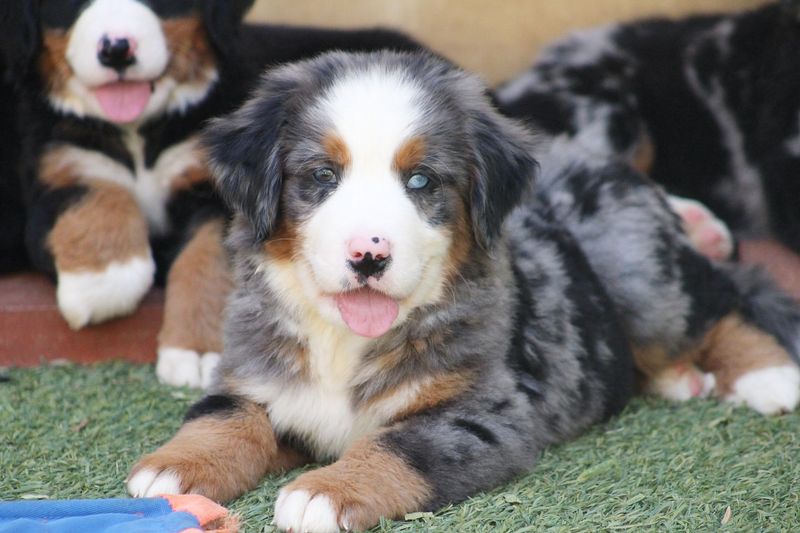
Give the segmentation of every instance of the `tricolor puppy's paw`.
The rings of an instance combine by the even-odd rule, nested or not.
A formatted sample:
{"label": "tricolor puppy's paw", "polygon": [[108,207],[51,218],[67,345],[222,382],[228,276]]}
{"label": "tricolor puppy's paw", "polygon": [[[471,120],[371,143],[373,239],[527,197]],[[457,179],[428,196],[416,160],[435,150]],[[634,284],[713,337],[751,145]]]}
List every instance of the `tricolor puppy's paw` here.
{"label": "tricolor puppy's paw", "polygon": [[76,330],[90,324],[129,314],[133,312],[141,299],[152,285],[155,272],[155,263],[150,255],[143,257],[136,257],[120,262],[110,262],[103,271],[78,271],[74,272],[58,271],[57,301],[59,309],[70,327]]}
{"label": "tricolor puppy's paw", "polygon": [[209,352],[202,355],[195,351],[181,348],[167,347],[159,347],[156,368],[156,374],[160,382],[172,386],[185,386],[206,389],[210,386],[214,372],[220,360],[220,354],[213,352]]}
{"label": "tricolor puppy's paw", "polygon": [[733,384],[732,391],[725,399],[736,404],[745,404],[763,415],[773,415],[793,411],[800,402],[800,369],[793,365],[784,365],[764,368],[748,372],[737,379]]}
{"label": "tricolor puppy's paw", "polygon": [[703,372],[693,364],[681,362],[665,369],[646,383],[646,392],[674,401],[684,401],[694,398],[705,398],[713,391],[716,381],[713,374]]}
{"label": "tricolor puppy's paw", "polygon": [[330,498],[324,494],[312,494],[305,490],[289,490],[284,488],[280,492],[275,506],[274,523],[278,528],[285,531],[315,533],[333,533],[350,529],[348,524],[340,522],[339,515]]}
{"label": "tricolor puppy's paw", "polygon": [[176,473],[170,470],[165,470],[159,471],[149,468],[141,468],[132,472],[126,483],[127,489],[129,494],[134,497],[153,497],[162,494],[178,494],[182,493],[180,476]]}
{"label": "tricolor puppy's paw", "polygon": [[734,250],[734,240],[728,227],[719,219],[703,204],[694,200],[669,195],[668,199],[672,210],[680,216],[683,222],[684,229],[693,245],[698,252],[710,259],[720,261],[730,259]]}

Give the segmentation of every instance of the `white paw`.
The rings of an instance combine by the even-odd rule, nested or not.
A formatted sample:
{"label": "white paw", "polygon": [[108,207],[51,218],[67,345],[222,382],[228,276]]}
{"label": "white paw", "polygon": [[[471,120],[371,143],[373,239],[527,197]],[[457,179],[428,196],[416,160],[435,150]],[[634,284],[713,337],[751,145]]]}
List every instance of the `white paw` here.
{"label": "white paw", "polygon": [[733,386],[733,392],[724,399],[737,404],[745,404],[762,414],[769,415],[793,411],[800,401],[800,370],[795,366],[786,365],[777,367],[768,367],[750,372],[737,379]]}
{"label": "white paw", "polygon": [[127,489],[130,495],[134,497],[153,497],[162,494],[180,494],[181,490],[180,486],[181,484],[179,475],[167,470],[160,472],[145,468],[137,472],[127,480]]}
{"label": "white paw", "polygon": [[703,372],[693,365],[679,365],[666,369],[647,383],[647,392],[674,401],[684,401],[694,398],[705,398],[713,391],[716,381],[713,374]]}
{"label": "white paw", "polygon": [[330,500],[327,496],[320,494],[312,497],[309,492],[303,490],[287,491],[283,488],[279,494],[275,505],[274,518],[273,522],[280,530],[307,533],[317,533],[340,532],[340,526],[337,520],[336,512]]}
{"label": "white paw", "polygon": [[91,323],[96,323],[116,317],[131,314],[152,284],[155,271],[155,264],[150,256],[143,257],[136,257],[124,262],[112,262],[102,271],[70,272],[58,272],[57,296],[58,306],[62,314],[72,329],[79,329]]}
{"label": "white paw", "polygon": [[217,367],[221,358],[220,354],[213,352],[207,352],[200,357],[200,374],[201,388],[204,390],[208,390],[212,383],[215,373]]}
{"label": "white paw", "polygon": [[209,352],[202,355],[195,351],[181,348],[167,347],[160,347],[158,351],[156,374],[160,382],[172,386],[184,386],[207,389],[213,380],[214,372],[220,360],[220,354],[213,352]]}
{"label": "white paw", "polygon": [[672,210],[682,218],[685,231],[696,250],[711,260],[725,260],[731,257],[734,247],[734,242],[728,227],[719,219],[703,204],[694,200],[669,195],[668,199]]}

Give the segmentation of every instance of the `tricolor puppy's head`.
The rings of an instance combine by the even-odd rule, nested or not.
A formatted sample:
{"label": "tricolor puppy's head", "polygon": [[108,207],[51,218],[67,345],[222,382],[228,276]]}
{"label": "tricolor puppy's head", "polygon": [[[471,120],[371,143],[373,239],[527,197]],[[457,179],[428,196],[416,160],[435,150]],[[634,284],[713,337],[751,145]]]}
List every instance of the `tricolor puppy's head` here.
{"label": "tricolor puppy's head", "polygon": [[402,322],[414,308],[437,302],[463,265],[479,254],[489,254],[500,234],[501,224],[533,177],[535,169],[530,135],[518,125],[499,115],[486,99],[484,86],[476,79],[429,55],[384,52],[369,54],[332,53],[267,72],[253,96],[240,110],[211,124],[205,136],[219,191],[249,228],[264,256],[267,277],[278,292],[296,299],[303,312],[314,312],[329,322],[346,326],[359,335],[376,338]]}
{"label": "tricolor puppy's head", "polygon": [[41,80],[46,97],[57,110],[83,117],[88,116],[120,124],[138,123],[167,112],[182,112],[204,99],[218,78],[218,56],[232,38],[243,15],[254,0],[10,0],[3,9],[9,34],[2,37],[1,46],[10,66],[16,70],[36,73]]}

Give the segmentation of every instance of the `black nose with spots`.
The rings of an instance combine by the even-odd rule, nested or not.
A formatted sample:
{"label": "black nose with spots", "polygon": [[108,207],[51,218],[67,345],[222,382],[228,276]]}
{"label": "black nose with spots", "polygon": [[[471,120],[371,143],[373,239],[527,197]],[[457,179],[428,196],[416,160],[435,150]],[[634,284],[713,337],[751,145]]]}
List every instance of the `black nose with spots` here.
{"label": "black nose with spots", "polygon": [[387,267],[391,257],[381,255],[373,256],[371,252],[367,252],[358,260],[350,260],[349,264],[353,270],[365,279],[372,276],[377,278],[381,276]]}
{"label": "black nose with spots", "polygon": [[112,38],[104,36],[99,43],[98,52],[98,59],[101,64],[112,69],[120,71],[134,64],[136,60],[135,56],[134,43],[130,38]]}

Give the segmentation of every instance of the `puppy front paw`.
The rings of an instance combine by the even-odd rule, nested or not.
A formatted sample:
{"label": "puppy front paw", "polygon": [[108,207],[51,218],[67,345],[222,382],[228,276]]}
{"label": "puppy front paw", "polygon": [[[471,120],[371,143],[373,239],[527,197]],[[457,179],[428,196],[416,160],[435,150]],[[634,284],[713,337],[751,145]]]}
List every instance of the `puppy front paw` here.
{"label": "puppy front paw", "polygon": [[156,374],[160,382],[172,386],[185,386],[206,389],[210,386],[214,372],[220,360],[220,354],[213,352],[201,354],[193,350],[171,347],[159,347],[156,368]]}
{"label": "puppy front paw", "polygon": [[57,298],[59,310],[71,328],[77,330],[87,325],[126,315],[134,311],[139,302],[152,285],[155,272],[155,264],[151,255],[132,258],[121,262],[110,262],[103,271],[58,271]]}
{"label": "puppy front paw", "polygon": [[126,483],[127,490],[130,495],[137,498],[152,497],[162,494],[181,494],[181,480],[178,474],[170,470],[163,470],[159,471],[152,468],[144,467],[142,468],[133,470]]}
{"label": "puppy front paw", "polygon": [[285,488],[280,491],[275,507],[273,523],[281,530],[290,531],[316,533],[332,533],[351,529],[350,524],[340,521],[340,512],[335,508],[331,498],[324,494],[313,494],[306,490],[290,490]]}

